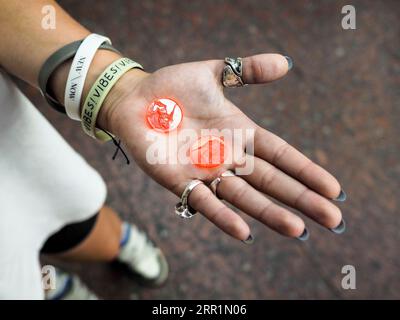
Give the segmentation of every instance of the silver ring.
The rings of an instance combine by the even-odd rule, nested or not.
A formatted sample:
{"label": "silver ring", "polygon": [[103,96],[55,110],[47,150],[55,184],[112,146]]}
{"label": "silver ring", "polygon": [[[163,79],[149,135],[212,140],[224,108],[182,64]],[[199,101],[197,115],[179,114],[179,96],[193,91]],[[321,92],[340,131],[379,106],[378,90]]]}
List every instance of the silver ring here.
{"label": "silver ring", "polygon": [[217,188],[218,184],[222,181],[221,177],[231,177],[236,176],[234,172],[230,170],[226,170],[228,171],[223,172],[220,176],[213,180],[210,184],[210,188],[215,195],[219,198],[217,194]]}
{"label": "silver ring", "polygon": [[204,184],[203,181],[199,180],[196,179],[189,182],[182,194],[180,201],[175,206],[175,213],[182,218],[192,218],[197,212],[192,208],[188,205],[188,198],[190,194],[194,189],[194,188],[200,184]]}
{"label": "silver ring", "polygon": [[217,185],[221,182],[221,178],[219,177],[218,177],[212,181],[210,185],[210,188],[215,195],[217,195]]}
{"label": "silver ring", "polygon": [[223,70],[222,77],[222,82],[225,87],[241,87],[245,85],[245,84],[242,77],[243,65],[242,58],[238,57],[239,58],[232,58],[226,57],[224,60],[225,64],[226,64]]}

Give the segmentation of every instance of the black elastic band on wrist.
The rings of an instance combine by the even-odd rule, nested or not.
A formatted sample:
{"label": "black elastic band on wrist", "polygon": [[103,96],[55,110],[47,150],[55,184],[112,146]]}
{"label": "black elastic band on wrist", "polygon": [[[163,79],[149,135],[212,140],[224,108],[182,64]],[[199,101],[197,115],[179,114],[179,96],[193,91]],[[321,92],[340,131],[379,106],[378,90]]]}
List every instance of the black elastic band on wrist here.
{"label": "black elastic band on wrist", "polygon": [[[49,93],[47,89],[48,80],[54,71],[63,63],[74,56],[78,50],[83,40],[78,40],[66,45],[55,52],[45,61],[39,73],[39,86],[42,94],[50,106],[60,113],[66,113],[64,106],[53,97]],[[112,46],[104,42],[99,49],[103,49],[113,51],[117,53],[121,53]]]}

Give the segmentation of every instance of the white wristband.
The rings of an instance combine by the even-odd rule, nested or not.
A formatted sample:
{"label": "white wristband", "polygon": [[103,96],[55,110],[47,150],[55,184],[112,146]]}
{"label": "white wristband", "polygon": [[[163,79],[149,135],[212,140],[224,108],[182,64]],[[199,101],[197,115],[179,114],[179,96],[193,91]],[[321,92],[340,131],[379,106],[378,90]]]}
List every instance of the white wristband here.
{"label": "white wristband", "polygon": [[72,119],[80,121],[81,120],[80,113],[80,104],[82,97],[82,93],[86,77],[91,63],[99,47],[106,42],[111,45],[111,41],[109,38],[93,33],[85,38],[79,48],[74,58],[71,66],[66,84],[64,99],[64,103],[67,115]]}

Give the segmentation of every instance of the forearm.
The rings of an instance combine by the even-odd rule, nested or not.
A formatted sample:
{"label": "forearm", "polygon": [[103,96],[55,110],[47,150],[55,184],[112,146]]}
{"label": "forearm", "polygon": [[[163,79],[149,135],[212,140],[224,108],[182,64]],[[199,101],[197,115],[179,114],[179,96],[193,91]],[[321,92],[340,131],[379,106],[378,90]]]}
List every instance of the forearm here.
{"label": "forearm", "polygon": [[[71,17],[53,0],[41,0],[19,1],[0,0],[0,30],[2,30],[2,45],[0,49],[0,65],[10,73],[38,88],[38,74],[43,64],[50,55],[68,43],[85,38],[90,32]],[[98,50],[91,64],[85,83],[83,93],[84,98],[97,77],[110,64],[121,56],[108,50]],[[63,102],[66,82],[72,59],[57,68],[49,80],[48,87],[58,101]],[[52,5],[56,11],[56,29],[43,29],[42,24],[43,15],[42,8],[47,5]],[[116,94],[110,94],[110,98],[106,99],[102,111],[99,115],[98,121],[104,129],[109,127],[106,117],[109,101]],[[143,74],[139,69],[129,72],[139,76]]]}
{"label": "forearm", "polygon": [[[82,26],[72,18],[59,6],[52,0],[16,1],[0,0],[0,28],[2,36],[2,43],[0,51],[0,63],[4,69],[34,86],[38,86],[37,80],[40,68],[48,57],[54,52],[66,44],[83,38],[89,34],[88,30]],[[44,16],[42,12],[42,8],[47,5],[52,5],[56,10],[56,29],[46,29],[42,28],[42,20]]]}

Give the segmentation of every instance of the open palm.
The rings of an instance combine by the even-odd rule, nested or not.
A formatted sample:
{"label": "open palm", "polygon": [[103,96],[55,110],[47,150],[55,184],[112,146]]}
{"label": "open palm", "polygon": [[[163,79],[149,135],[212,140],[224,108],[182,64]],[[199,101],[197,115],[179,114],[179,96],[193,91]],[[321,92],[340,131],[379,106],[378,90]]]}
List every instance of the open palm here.
{"label": "open palm", "polygon": [[[166,67],[144,77],[139,81],[133,81],[128,74],[121,79],[123,90],[110,109],[111,130],[122,139],[137,162],[148,175],[175,194],[180,195],[190,180],[195,179],[203,180],[207,184],[226,170],[235,168],[236,164],[227,164],[214,169],[200,169],[189,163],[150,164],[146,156],[147,151],[152,142],[147,138],[150,130],[145,120],[146,107],[155,99],[169,97],[177,100],[183,107],[183,120],[179,129],[169,135],[179,135],[182,129],[192,129],[199,133],[203,129],[254,129],[254,155],[245,153],[245,143],[241,147],[245,161],[254,161],[254,170],[249,174],[233,177],[223,177],[218,187],[218,196],[281,234],[292,237],[305,236],[305,224],[301,218],[285,208],[273,202],[269,197],[300,211],[322,225],[331,229],[341,224],[341,211],[329,201],[341,194],[341,187],[335,178],[280,138],[258,126],[224,96],[221,83],[221,75],[225,62],[218,60],[182,64]],[[230,235],[241,240],[248,239],[250,232],[249,228],[242,218],[216,197],[206,185],[200,185],[193,190],[189,198],[189,204]],[[286,58],[276,54],[264,54],[243,59],[243,76],[245,83],[265,83],[282,77],[289,70]],[[154,133],[162,143],[167,143],[168,134]]]}

